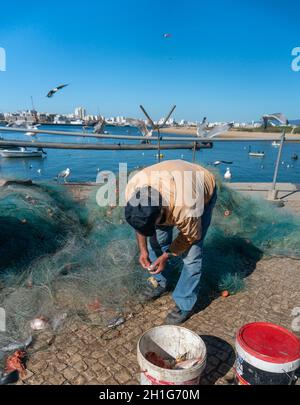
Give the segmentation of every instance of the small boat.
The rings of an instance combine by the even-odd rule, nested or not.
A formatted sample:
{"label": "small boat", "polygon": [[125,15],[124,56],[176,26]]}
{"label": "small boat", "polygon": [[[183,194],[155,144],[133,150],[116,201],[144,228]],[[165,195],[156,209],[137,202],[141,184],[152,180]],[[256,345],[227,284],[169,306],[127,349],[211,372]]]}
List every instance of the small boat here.
{"label": "small boat", "polygon": [[265,155],[265,153],[260,151],[257,151],[253,152],[252,153],[251,148],[249,145],[248,155],[252,157],[264,157]]}
{"label": "small boat", "polygon": [[212,165],[217,166],[221,164],[228,164],[226,165],[231,164],[233,164],[233,162],[231,161],[218,160],[212,163],[214,164]]}
{"label": "small boat", "polygon": [[80,126],[84,125],[84,121],[79,119],[71,121],[70,120],[70,125],[80,125]]}
{"label": "small boat", "polygon": [[157,154],[154,156],[158,159],[163,159],[164,158],[164,154],[160,153],[161,154]]}
{"label": "small boat", "polygon": [[263,152],[249,152],[249,156],[256,157],[264,157],[265,155],[265,153]]}
{"label": "small boat", "polygon": [[280,147],[280,142],[273,141],[272,143],[272,147],[276,148]]}
{"label": "small boat", "polygon": [[22,147],[18,147],[16,148],[4,149],[0,149],[0,156],[4,158],[23,158],[28,157],[32,158],[35,157],[39,157],[39,158],[43,157],[43,153],[44,153],[42,149],[32,150],[27,150],[27,148]]}

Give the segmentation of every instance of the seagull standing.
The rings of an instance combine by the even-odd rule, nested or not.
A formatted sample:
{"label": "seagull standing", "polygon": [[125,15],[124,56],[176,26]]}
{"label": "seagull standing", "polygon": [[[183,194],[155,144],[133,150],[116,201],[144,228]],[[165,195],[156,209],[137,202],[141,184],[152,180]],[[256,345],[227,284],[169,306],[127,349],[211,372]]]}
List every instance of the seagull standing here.
{"label": "seagull standing", "polygon": [[128,118],[127,121],[131,126],[137,127],[144,137],[148,138],[152,136],[153,132],[153,129],[151,130],[148,129],[144,121],[136,119]]}
{"label": "seagull standing", "polygon": [[55,93],[64,88],[68,86],[68,84],[65,84],[58,86],[55,88],[54,88],[48,92],[47,96],[48,98],[52,98]]}
{"label": "seagull standing", "polygon": [[66,182],[68,177],[70,176],[71,172],[71,171],[68,167],[67,169],[60,172],[57,177],[57,181],[59,179],[63,179],[64,181],[65,182]]}
{"label": "seagull standing", "polygon": [[225,173],[224,175],[224,179],[227,180],[231,180],[232,176],[230,169],[231,168],[227,168]]}

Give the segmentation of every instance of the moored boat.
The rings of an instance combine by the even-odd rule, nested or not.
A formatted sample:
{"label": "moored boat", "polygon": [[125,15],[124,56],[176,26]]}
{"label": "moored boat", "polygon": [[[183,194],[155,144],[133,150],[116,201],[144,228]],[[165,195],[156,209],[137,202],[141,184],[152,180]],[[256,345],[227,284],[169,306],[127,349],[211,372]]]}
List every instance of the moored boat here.
{"label": "moored boat", "polygon": [[23,158],[28,157],[32,158],[35,157],[39,157],[39,158],[43,157],[43,149],[29,150],[27,148],[21,147],[16,147],[18,148],[1,149],[0,152],[0,156],[4,158]]}
{"label": "moored boat", "polygon": [[249,152],[249,156],[256,157],[264,157],[265,155],[265,153],[263,152]]}

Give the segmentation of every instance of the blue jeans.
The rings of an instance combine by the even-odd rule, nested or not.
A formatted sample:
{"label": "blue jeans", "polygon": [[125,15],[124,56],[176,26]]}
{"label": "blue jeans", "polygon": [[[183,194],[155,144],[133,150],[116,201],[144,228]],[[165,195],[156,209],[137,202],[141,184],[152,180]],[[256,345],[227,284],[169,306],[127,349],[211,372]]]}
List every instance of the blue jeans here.
{"label": "blue jeans", "polygon": [[[195,305],[197,301],[200,288],[200,284],[202,271],[203,251],[203,242],[211,222],[212,214],[217,198],[216,189],[210,201],[205,207],[201,220],[202,220],[202,236],[201,240],[193,244],[188,251],[183,254],[181,258],[183,262],[183,267],[178,281],[172,296],[177,306],[184,311],[191,311]],[[156,229],[156,235],[148,239],[149,260],[153,263],[162,253],[168,249],[172,242],[173,238],[173,226],[167,227],[158,226]],[[173,258],[167,262],[165,270],[160,274],[154,276],[161,286],[167,288],[171,283],[171,278],[174,277],[173,264]]]}

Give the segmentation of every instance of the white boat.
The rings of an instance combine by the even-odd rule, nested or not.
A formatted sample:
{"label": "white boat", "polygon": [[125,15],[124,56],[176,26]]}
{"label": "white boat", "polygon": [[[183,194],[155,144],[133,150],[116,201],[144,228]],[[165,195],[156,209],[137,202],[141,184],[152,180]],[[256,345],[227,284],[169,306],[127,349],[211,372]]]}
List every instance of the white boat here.
{"label": "white boat", "polygon": [[273,141],[272,143],[272,147],[276,148],[280,147],[280,142]]}
{"label": "white boat", "polygon": [[249,156],[256,157],[264,157],[265,155],[265,153],[263,152],[249,152]]}
{"label": "white boat", "polygon": [[72,125],[84,125],[84,121],[79,119],[78,119],[74,121],[71,121],[70,124]]}
{"label": "white boat", "polygon": [[160,154],[157,153],[156,155],[155,153],[155,157],[158,159],[163,159],[164,158],[164,154],[160,153]]}
{"label": "white boat", "polygon": [[31,157],[29,158],[38,157],[43,157],[43,150],[39,149],[35,150],[27,150],[27,148],[21,147],[16,147],[18,148],[4,149],[0,149],[0,156],[4,158],[20,158]]}
{"label": "white boat", "polygon": [[265,155],[265,153],[260,151],[256,151],[254,152],[251,150],[251,146],[249,146],[248,153],[249,156],[254,157],[264,157]]}

